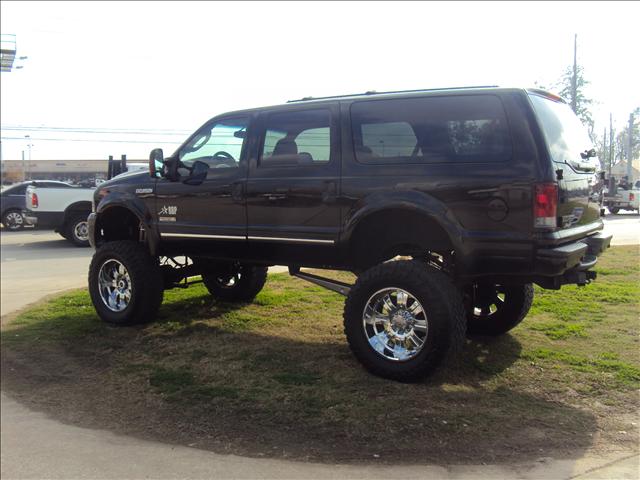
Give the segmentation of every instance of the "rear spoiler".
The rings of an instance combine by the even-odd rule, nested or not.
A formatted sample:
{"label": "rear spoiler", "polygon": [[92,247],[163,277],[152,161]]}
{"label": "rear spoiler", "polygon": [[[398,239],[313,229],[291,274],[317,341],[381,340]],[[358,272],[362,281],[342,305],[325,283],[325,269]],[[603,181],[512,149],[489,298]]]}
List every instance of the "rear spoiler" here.
{"label": "rear spoiler", "polygon": [[554,101],[567,104],[566,100],[565,100],[560,96],[542,89],[534,88],[528,88],[527,91],[534,94],[544,97],[553,101]]}

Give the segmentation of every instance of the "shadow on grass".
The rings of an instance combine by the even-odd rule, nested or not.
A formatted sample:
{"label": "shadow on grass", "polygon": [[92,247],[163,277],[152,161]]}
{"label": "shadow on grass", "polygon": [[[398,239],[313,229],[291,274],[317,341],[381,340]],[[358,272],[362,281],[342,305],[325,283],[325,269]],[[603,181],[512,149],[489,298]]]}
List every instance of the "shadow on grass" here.
{"label": "shadow on grass", "polygon": [[[237,313],[244,306],[216,303],[204,294],[163,305],[158,323],[118,329],[101,324],[88,307],[80,292],[74,297],[65,297],[42,309],[48,313],[47,320],[38,320],[38,312],[2,333],[2,388],[18,400],[61,421],[80,426],[105,429],[137,437],[194,446],[222,453],[322,461],[365,462],[376,456],[381,463],[466,463],[527,461],[544,456],[576,456],[589,447],[597,427],[595,417],[587,411],[545,399],[544,390],[536,394],[536,385],[521,386],[500,378],[520,357],[521,345],[513,336],[467,341],[460,363],[446,367],[419,384],[401,384],[367,374],[351,355],[342,334],[293,337],[284,329],[279,333],[227,328],[222,320]],[[61,313],[51,315],[50,307]]]}

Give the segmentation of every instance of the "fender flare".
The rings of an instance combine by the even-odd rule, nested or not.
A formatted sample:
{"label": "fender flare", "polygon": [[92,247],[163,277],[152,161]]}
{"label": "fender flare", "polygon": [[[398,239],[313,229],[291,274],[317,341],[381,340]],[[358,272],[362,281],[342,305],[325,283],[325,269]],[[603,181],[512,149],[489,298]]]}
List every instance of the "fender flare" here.
{"label": "fender flare", "polygon": [[[147,245],[152,256],[157,253],[159,244],[159,234],[150,211],[138,196],[128,193],[112,192],[102,199],[95,209],[96,223],[99,221],[101,215],[113,208],[122,208],[130,212],[137,217],[145,232]],[[93,240],[95,245],[95,237]]]}
{"label": "fender flare", "polygon": [[449,208],[434,197],[424,193],[415,191],[395,191],[375,193],[365,197],[352,206],[346,217],[340,241],[342,247],[347,248],[352,238],[353,234],[361,223],[372,215],[386,210],[397,209],[424,215],[442,228],[448,236],[455,249],[462,249],[463,241],[462,228],[456,220]]}

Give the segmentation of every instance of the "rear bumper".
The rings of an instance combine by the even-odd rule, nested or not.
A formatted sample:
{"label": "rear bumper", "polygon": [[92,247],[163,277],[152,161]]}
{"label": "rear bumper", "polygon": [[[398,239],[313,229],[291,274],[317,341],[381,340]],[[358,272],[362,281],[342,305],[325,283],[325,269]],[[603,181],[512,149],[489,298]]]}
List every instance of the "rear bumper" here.
{"label": "rear bumper", "polygon": [[44,229],[54,229],[57,231],[61,228],[64,222],[64,212],[37,212],[29,210],[24,210],[23,213],[26,225],[32,225]]}
{"label": "rear bumper", "polygon": [[596,265],[598,257],[610,246],[612,235],[600,232],[576,242],[552,248],[539,249],[536,253],[534,264],[535,282],[544,288],[556,289],[566,284],[572,284],[585,285],[596,277],[595,272],[588,271]]}

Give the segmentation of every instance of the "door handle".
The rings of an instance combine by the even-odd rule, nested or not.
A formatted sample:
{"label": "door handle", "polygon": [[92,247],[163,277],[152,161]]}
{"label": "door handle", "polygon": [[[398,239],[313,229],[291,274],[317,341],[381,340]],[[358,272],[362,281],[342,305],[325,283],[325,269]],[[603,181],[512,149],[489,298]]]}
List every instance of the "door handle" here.
{"label": "door handle", "polygon": [[245,183],[243,182],[237,182],[232,184],[231,194],[232,198],[233,201],[240,202],[244,200],[245,194]]}
{"label": "door handle", "polygon": [[335,181],[325,181],[325,187],[322,194],[322,199],[323,203],[332,203],[336,201],[337,191],[337,186]]}

